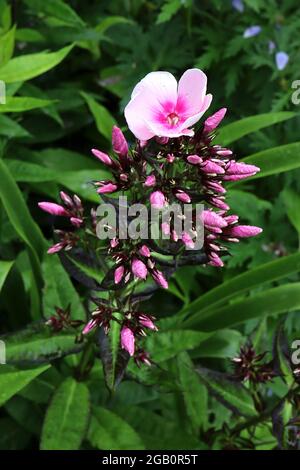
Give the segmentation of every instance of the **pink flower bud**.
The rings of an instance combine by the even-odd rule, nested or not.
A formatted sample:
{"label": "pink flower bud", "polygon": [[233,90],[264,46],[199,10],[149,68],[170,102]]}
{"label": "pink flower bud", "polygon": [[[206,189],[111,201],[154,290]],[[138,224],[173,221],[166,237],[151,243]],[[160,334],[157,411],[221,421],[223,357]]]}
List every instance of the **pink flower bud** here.
{"label": "pink flower bud", "polygon": [[149,329],[156,331],[158,331],[158,329],[154,323],[151,318],[144,314],[140,314],[139,317],[139,323],[143,326]]}
{"label": "pink flower bud", "polygon": [[168,287],[168,283],[164,276],[162,272],[158,270],[154,270],[152,274],[152,276],[155,282],[161,287],[167,289]]}
{"label": "pink flower bud", "polygon": [[64,248],[65,244],[64,242],[59,242],[61,243],[58,243],[49,248],[47,252],[49,254],[54,254],[60,251]]}
{"label": "pink flower bud", "polygon": [[211,198],[210,199],[210,203],[216,207],[222,210],[228,211],[230,208],[230,206],[224,202],[221,198],[222,197],[213,197]]}
{"label": "pink flower bud", "polygon": [[224,265],[223,261],[221,259],[215,252],[211,252],[208,257],[209,257],[210,261],[209,264],[213,266],[219,267],[223,267]]}
{"label": "pink flower bud", "polygon": [[168,154],[167,157],[167,162],[169,163],[173,163],[175,159],[175,156],[172,154]]}
{"label": "pink flower bud", "polygon": [[187,161],[191,164],[196,165],[203,162],[202,158],[197,155],[191,155],[187,157]]}
{"label": "pink flower bud", "polygon": [[148,143],[148,141],[146,140],[139,140],[139,144],[141,148],[147,147],[146,146]]}
{"label": "pink flower bud", "polygon": [[55,203],[47,202],[39,202],[38,205],[44,211],[56,216],[69,216],[69,212],[62,206]]}
{"label": "pink flower bud", "polygon": [[216,182],[210,181],[209,181],[205,183],[205,186],[209,189],[211,189],[215,191],[220,193],[221,194],[225,194],[226,192],[226,191],[221,184]]}
{"label": "pink flower bud", "polygon": [[113,238],[112,240],[111,238],[110,244],[111,248],[116,248],[114,247],[118,246],[119,242],[117,238]]}
{"label": "pink flower bud", "polygon": [[155,137],[155,139],[157,142],[158,143],[162,145],[166,145],[168,143],[169,139],[168,137]]}
{"label": "pink flower bud", "polygon": [[147,176],[145,181],[144,184],[145,187],[150,187],[155,186],[156,182],[156,178],[155,175],[151,175]]}
{"label": "pink flower bud", "polygon": [[231,150],[227,149],[224,149],[217,151],[217,155],[224,157],[231,156],[233,152]]}
{"label": "pink flower bud", "polygon": [[69,195],[62,191],[60,191],[60,197],[63,203],[70,208],[73,208],[74,206],[74,205],[73,201]]}
{"label": "pink flower bud", "polygon": [[117,126],[113,126],[112,133],[112,143],[114,152],[120,156],[121,157],[126,157],[128,153],[128,145],[122,131]]}
{"label": "pink flower bud", "polygon": [[260,169],[260,168],[254,165],[247,164],[242,162],[237,162],[233,160],[231,160],[228,165],[226,169],[226,173],[223,179],[227,181],[237,181],[254,175],[261,170]]}
{"label": "pink flower bud", "polygon": [[98,194],[102,194],[115,192],[118,188],[118,186],[116,184],[108,182],[108,183],[102,185],[97,191]]}
{"label": "pink flower bud", "polygon": [[114,162],[113,161],[108,155],[104,153],[97,149],[93,149],[91,150],[93,154],[97,158],[104,164],[108,166],[112,166]]}
{"label": "pink flower bud", "polygon": [[219,165],[213,162],[208,160],[201,165],[201,169],[204,173],[209,174],[224,174],[225,172],[225,170]]}
{"label": "pink flower bud", "polygon": [[250,237],[255,236],[261,233],[262,231],[263,230],[259,227],[246,225],[234,225],[236,226],[228,227],[225,232],[226,236],[242,238]]}
{"label": "pink flower bud", "polygon": [[230,225],[234,224],[234,223],[238,222],[239,218],[237,215],[230,215],[225,217],[224,216],[224,220],[226,220],[227,224]]}
{"label": "pink flower bud", "polygon": [[260,168],[254,165],[247,164],[242,162],[236,162],[235,160],[231,160],[228,165],[226,169],[226,174],[251,174],[256,173],[260,171]]}
{"label": "pink flower bud", "polygon": [[115,271],[114,272],[114,280],[115,284],[119,284],[121,281],[124,275],[125,267],[121,265],[122,266],[117,267]]}
{"label": "pink flower bud", "polygon": [[195,245],[191,237],[187,232],[183,232],[182,235],[182,241],[185,245],[187,247],[191,249],[192,249],[196,246]]}
{"label": "pink flower bud", "polygon": [[142,245],[142,246],[139,250],[139,252],[142,256],[149,257],[151,256],[151,253],[149,249],[146,245]]}
{"label": "pink flower bud", "polygon": [[201,218],[205,226],[220,228],[223,228],[227,226],[227,222],[222,217],[212,210],[203,210],[202,215],[201,213]]}
{"label": "pink flower bud", "polygon": [[170,224],[166,222],[164,222],[161,224],[161,228],[164,235],[170,235]]}
{"label": "pink flower bud", "polygon": [[131,266],[131,270],[134,276],[137,278],[145,280],[147,276],[148,272],[148,270],[146,266],[142,261],[136,258],[134,259],[133,260]]}
{"label": "pink flower bud", "polygon": [[97,326],[97,321],[95,319],[91,319],[86,325],[83,330],[82,333],[83,335],[87,334],[93,329]]}
{"label": "pink flower bud", "polygon": [[174,230],[172,230],[171,237],[174,242],[177,242],[179,238],[177,232]]}
{"label": "pink flower bud", "polygon": [[128,327],[124,325],[121,331],[121,347],[127,351],[131,357],[134,355],[135,347],[135,339],[133,331]]}
{"label": "pink flower bud", "polygon": [[190,197],[186,192],[182,191],[177,191],[175,195],[177,199],[184,203],[189,203],[191,202],[191,198]]}
{"label": "pink flower bud", "polygon": [[79,218],[73,217],[72,218],[71,216],[70,221],[72,224],[73,225],[77,228],[78,228],[83,224],[83,220]]}
{"label": "pink flower bud", "polygon": [[153,207],[156,208],[160,209],[164,207],[166,203],[166,200],[164,194],[160,191],[154,191],[150,196],[150,202]]}
{"label": "pink flower bud", "polygon": [[209,133],[213,131],[220,123],[223,119],[227,111],[227,108],[222,108],[219,110],[214,114],[208,118],[206,120],[204,123],[204,132]]}
{"label": "pink flower bud", "polygon": [[121,181],[126,182],[127,182],[129,178],[127,174],[125,173],[121,173],[119,176]]}

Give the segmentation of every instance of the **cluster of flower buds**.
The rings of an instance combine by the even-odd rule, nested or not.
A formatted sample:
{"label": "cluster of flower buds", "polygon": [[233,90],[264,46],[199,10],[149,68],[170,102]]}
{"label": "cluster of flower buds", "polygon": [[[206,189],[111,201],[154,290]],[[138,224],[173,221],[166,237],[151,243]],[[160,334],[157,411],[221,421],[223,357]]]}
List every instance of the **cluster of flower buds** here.
{"label": "cluster of flower buds", "polygon": [[240,348],[240,352],[238,356],[233,358],[232,361],[235,367],[234,373],[234,377],[239,380],[244,381],[249,381],[254,384],[263,383],[273,379],[276,375],[272,362],[261,362],[265,356],[266,352],[259,354],[256,353],[251,343],[247,345]]}
{"label": "cluster of flower buds", "polygon": [[222,242],[233,242],[237,243],[242,238],[246,238],[255,236],[261,233],[262,229],[256,226],[242,225],[238,225],[239,217],[236,215],[226,215],[226,211],[219,211],[217,212],[211,209],[203,211],[201,215],[205,231],[204,240],[204,249],[208,258],[208,264],[218,267],[222,267],[224,264],[220,256],[221,253],[227,251],[227,247]]}
{"label": "cluster of flower buds", "polygon": [[[54,216],[65,217],[69,220],[74,229],[77,229],[83,226],[84,222],[84,211],[82,203],[80,199],[77,195],[70,196],[61,190],[60,195],[62,205],[50,202],[39,202],[38,205],[44,211]],[[73,248],[79,239],[79,237],[72,231],[55,230],[55,234],[59,237],[60,241],[48,249],[48,253],[53,254],[63,250],[67,251]]]}
{"label": "cluster of flower buds", "polygon": [[110,247],[109,252],[116,264],[116,267],[114,271],[114,281],[116,285],[121,283],[123,280],[126,285],[131,279],[146,280],[148,275],[150,274],[155,282],[162,288],[168,288],[168,283],[162,272],[156,267],[155,259],[151,256],[151,252],[149,248],[144,242],[136,245],[132,245],[131,240],[121,240],[118,238],[113,238],[110,242]]}
{"label": "cluster of flower buds", "polygon": [[95,310],[91,313],[91,318],[85,326],[82,333],[87,334],[97,327],[103,327],[105,334],[108,334],[110,327],[110,322],[117,319],[112,314],[117,311],[112,308],[104,302],[99,299],[92,299],[97,306]]}
{"label": "cluster of flower buds", "polygon": [[122,190],[127,190],[131,184],[131,167],[132,159],[129,153],[129,148],[126,140],[121,130],[116,126],[114,126],[112,132],[112,146],[117,158],[112,158],[107,154],[97,149],[92,149],[93,155],[105,165],[111,172],[114,179],[94,182],[94,184],[97,189],[98,194],[107,194]]}
{"label": "cluster of flower buds", "polygon": [[155,317],[140,311],[127,311],[123,313],[123,319],[121,320],[113,315],[119,311],[110,307],[105,301],[96,298],[92,300],[97,306],[95,310],[91,313],[91,318],[85,326],[82,332],[84,335],[88,334],[97,327],[102,327],[105,333],[108,334],[111,326],[111,321],[115,321],[119,323],[121,328],[120,339],[122,349],[126,350],[130,356],[135,356],[135,360],[139,366],[142,362],[148,365],[151,365],[149,354],[140,348],[136,348],[136,342],[138,338],[142,338],[147,335],[146,331],[148,330],[157,331],[158,329],[154,322],[156,321]]}
{"label": "cluster of flower buds", "polygon": [[65,310],[59,307],[55,307],[56,314],[51,316],[46,322],[46,325],[50,326],[53,330],[53,331],[58,332],[64,329],[70,328],[76,328],[82,325],[84,323],[80,320],[72,320],[71,317],[71,308],[69,304],[68,306]]}
{"label": "cluster of flower buds", "polygon": [[[128,311],[130,312],[126,312],[124,321],[121,330],[121,347],[127,351],[130,356],[135,356],[135,347],[136,340],[140,337],[145,337],[146,333],[145,329],[156,331],[158,330],[154,322],[155,321],[155,317],[151,315],[143,313],[138,311],[134,312]],[[136,361],[146,363],[150,362],[149,356],[144,351],[139,348],[139,359]]]}

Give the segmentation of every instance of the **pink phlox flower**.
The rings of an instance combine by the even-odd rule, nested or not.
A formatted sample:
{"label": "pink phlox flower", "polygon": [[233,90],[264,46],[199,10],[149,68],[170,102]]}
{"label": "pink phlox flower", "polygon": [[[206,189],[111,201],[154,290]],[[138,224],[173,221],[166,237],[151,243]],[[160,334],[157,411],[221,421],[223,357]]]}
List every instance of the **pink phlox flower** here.
{"label": "pink phlox flower", "polygon": [[188,69],[182,76],[178,83],[172,73],[159,71],[147,74],[135,87],[132,93],[130,101],[125,109],[125,117],[129,128],[138,140],[146,141],[155,136],[175,138],[183,135],[194,136],[194,131],[189,128],[196,123],[210,106],[212,99],[212,94],[206,94],[207,77],[200,69]]}

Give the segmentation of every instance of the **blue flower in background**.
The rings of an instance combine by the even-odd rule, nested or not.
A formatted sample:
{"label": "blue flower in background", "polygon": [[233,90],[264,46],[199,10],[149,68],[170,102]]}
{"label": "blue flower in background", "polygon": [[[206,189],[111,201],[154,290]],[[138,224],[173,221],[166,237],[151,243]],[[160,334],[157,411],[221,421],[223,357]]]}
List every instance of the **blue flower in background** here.
{"label": "blue flower in background", "polygon": [[280,71],[284,69],[287,65],[289,61],[289,56],[286,52],[280,51],[281,52],[277,52],[275,58],[277,69]]}
{"label": "blue flower in background", "polygon": [[258,25],[248,27],[244,32],[243,35],[244,38],[248,38],[253,37],[257,35],[261,32],[262,28]]}
{"label": "blue flower in background", "polygon": [[270,54],[272,54],[276,47],[276,45],[274,41],[270,40],[269,39],[268,45],[268,49]]}
{"label": "blue flower in background", "polygon": [[232,0],[232,6],[233,8],[241,13],[244,11],[244,5],[242,0]]}

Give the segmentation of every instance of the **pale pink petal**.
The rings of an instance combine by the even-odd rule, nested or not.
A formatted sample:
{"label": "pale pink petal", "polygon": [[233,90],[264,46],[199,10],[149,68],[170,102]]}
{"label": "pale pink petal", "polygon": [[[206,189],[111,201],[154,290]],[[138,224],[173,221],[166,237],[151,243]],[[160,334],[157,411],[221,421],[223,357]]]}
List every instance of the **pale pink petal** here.
{"label": "pale pink petal", "polygon": [[156,100],[151,92],[150,93],[146,90],[142,91],[134,96],[125,108],[124,112],[126,121],[129,128],[136,138],[142,141],[146,141],[156,135],[150,127],[148,123],[153,120],[156,112],[160,109],[159,104]]}
{"label": "pale pink petal", "polygon": [[188,117],[195,115],[202,111],[204,99],[206,94],[207,80],[205,73],[198,69],[189,69],[184,73],[179,81],[178,88],[178,95],[177,110],[179,114],[184,114]]}
{"label": "pale pink petal", "polygon": [[184,121],[183,126],[188,128],[189,127],[193,125],[197,122],[199,121],[199,120],[205,112],[206,112],[210,105],[213,97],[211,94],[208,94],[204,99],[202,106],[202,108],[200,112],[187,118],[185,122]]}
{"label": "pale pink petal", "polygon": [[132,93],[131,98],[135,98],[138,94],[144,91],[145,89],[153,94],[156,98],[159,103],[163,105],[167,102],[170,102],[175,107],[177,100],[177,82],[175,78],[171,73],[163,71],[158,71],[154,72],[151,72],[144,77],[135,87]]}

